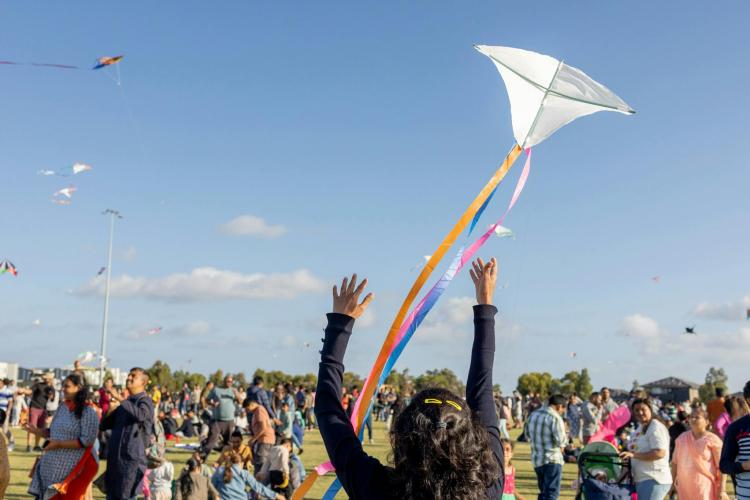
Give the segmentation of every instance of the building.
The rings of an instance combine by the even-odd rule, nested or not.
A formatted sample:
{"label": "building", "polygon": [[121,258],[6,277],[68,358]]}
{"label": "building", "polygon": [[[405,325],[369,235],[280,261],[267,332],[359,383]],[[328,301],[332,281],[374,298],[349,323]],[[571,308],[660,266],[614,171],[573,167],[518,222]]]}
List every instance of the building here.
{"label": "building", "polygon": [[18,380],[19,376],[19,368],[18,364],[14,363],[0,362],[0,379]]}
{"label": "building", "polygon": [[668,377],[643,385],[643,388],[652,396],[659,399],[663,402],[673,401],[679,403],[693,400],[699,397],[699,389],[700,385],[674,377]]}

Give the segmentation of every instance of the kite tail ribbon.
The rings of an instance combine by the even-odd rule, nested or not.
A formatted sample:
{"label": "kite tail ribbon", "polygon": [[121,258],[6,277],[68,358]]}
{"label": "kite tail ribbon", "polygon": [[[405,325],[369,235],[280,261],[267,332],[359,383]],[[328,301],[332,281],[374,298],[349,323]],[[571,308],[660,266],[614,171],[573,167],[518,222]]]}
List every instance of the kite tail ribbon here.
{"label": "kite tail ribbon", "polygon": [[[522,151],[520,146],[516,143],[508,154],[499,168],[475,198],[437,248],[423,268],[409,291],[392,323],[373,367],[363,386],[359,399],[370,401],[375,393],[376,383],[390,353],[394,347],[397,333],[415,299],[431,274],[458,237],[470,222],[482,208],[498,186]],[[302,484],[291,498],[295,500],[301,500],[317,478],[311,474]],[[356,420],[355,429],[359,429],[364,419],[366,406],[360,406],[353,416]]]}
{"label": "kite tail ribbon", "polygon": [[[396,336],[395,341],[386,361],[384,368],[379,374],[377,388],[382,385],[408,343],[427,315],[448,287],[454,278],[494,233],[496,228],[501,225],[516,203],[525,186],[530,172],[531,160],[531,151],[528,147],[526,161],[507,209],[496,223],[492,224],[486,232],[466,250],[463,246],[458,252],[450,266],[436,283],[417,305],[402,325]],[[372,401],[360,396],[357,400],[352,414],[352,425],[358,430],[360,441],[363,437],[364,425],[358,427],[354,417],[358,414],[363,401],[367,401],[365,416],[369,415],[372,409]],[[323,497],[324,500],[333,499],[341,487],[340,481],[336,480]],[[332,464],[328,462],[315,467],[317,474],[322,475],[333,470]],[[478,220],[476,215],[470,230],[474,228]],[[487,207],[485,203],[481,210]],[[481,211],[476,214],[481,215]]]}

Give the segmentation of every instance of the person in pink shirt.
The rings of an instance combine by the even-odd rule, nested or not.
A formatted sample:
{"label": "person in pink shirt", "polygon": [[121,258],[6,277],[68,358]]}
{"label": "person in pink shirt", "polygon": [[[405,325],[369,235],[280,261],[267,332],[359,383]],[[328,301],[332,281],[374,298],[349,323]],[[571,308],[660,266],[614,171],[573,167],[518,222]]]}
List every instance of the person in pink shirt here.
{"label": "person in pink shirt", "polygon": [[742,398],[734,397],[733,396],[725,399],[724,406],[725,410],[714,423],[713,426],[714,431],[723,439],[727,428],[734,421],[746,415],[750,414],[750,410],[746,401]]}
{"label": "person in pink shirt", "polygon": [[674,481],[672,492],[676,491],[680,500],[729,500],[726,490],[726,476],[721,473],[719,465],[723,443],[716,435],[708,431],[708,414],[702,407],[695,407],[689,418],[690,430],[683,433],[677,438],[671,464]]}

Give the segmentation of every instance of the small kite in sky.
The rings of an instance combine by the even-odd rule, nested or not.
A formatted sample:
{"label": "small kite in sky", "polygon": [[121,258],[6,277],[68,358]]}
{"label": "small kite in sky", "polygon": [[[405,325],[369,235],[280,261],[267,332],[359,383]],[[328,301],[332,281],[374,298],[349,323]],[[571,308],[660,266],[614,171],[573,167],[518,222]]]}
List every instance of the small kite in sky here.
{"label": "small kite in sky", "polygon": [[693,335],[697,335],[697,333],[695,331],[695,325],[691,326],[693,327],[685,327],[685,331],[684,334]]}
{"label": "small kite in sky", "polygon": [[66,198],[71,199],[73,194],[73,193],[78,189],[73,186],[72,185],[66,188],[63,188],[53,193],[53,197],[65,196]]}
{"label": "small kite in sky", "polygon": [[90,362],[96,359],[96,352],[87,351],[86,352],[82,352],[78,354],[76,360],[82,362],[80,363],[85,363]]}
{"label": "small kite in sky", "polygon": [[659,276],[655,276],[651,278],[654,283],[659,284],[661,279],[661,277]]}
{"label": "small kite in sky", "polygon": [[[86,69],[79,66],[72,65],[48,63],[22,62],[0,60],[0,65],[26,66],[43,67],[49,67],[54,68],[79,70]],[[124,57],[122,54],[117,56],[105,56],[97,58],[95,64],[91,69],[96,70],[119,63]]]}
{"label": "small kite in sky", "polygon": [[118,56],[105,56],[98,58],[95,65],[92,69],[97,70],[109,66],[119,63],[124,57],[122,54]]}
{"label": "small kite in sky", "polygon": [[571,358],[575,359],[577,357],[577,353],[575,352],[571,352],[570,355]]}
{"label": "small kite in sky", "polygon": [[84,163],[75,162],[71,167],[66,167],[60,171],[50,170],[40,170],[36,173],[39,175],[46,176],[51,176],[68,177],[72,174],[72,175],[76,175],[80,173],[92,170],[93,168],[92,166]]}
{"label": "small kite in sky", "polygon": [[147,335],[149,336],[153,336],[158,334],[162,331],[162,327],[160,325],[159,327],[155,327],[148,330]]}
{"label": "small kite in sky", "polygon": [[496,235],[500,238],[504,238],[509,237],[513,239],[515,239],[515,234],[509,228],[499,225],[495,227],[494,231]]}
{"label": "small kite in sky", "polygon": [[52,194],[54,195],[52,196],[58,196],[62,195],[68,198],[72,198],[72,194],[78,189],[73,186],[69,186],[69,187],[61,189]]}
{"label": "small kite in sky", "polygon": [[13,263],[6,259],[7,260],[3,260],[0,264],[0,275],[4,274],[7,272],[14,276],[18,276],[18,272],[16,268]]}
{"label": "small kite in sky", "polygon": [[746,319],[749,320],[750,320],[750,306],[748,309],[747,307],[746,314]]}
{"label": "small kite in sky", "polygon": [[41,321],[40,319],[36,319],[31,323],[35,326],[41,326]]}
{"label": "small kite in sky", "polygon": [[106,269],[106,267],[101,267],[97,273],[96,276],[99,276],[103,274]]}

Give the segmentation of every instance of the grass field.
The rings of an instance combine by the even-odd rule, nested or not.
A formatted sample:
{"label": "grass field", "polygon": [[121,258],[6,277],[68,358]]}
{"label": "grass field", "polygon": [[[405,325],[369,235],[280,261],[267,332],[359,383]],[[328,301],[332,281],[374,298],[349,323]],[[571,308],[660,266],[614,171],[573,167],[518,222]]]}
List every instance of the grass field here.
{"label": "grass field", "polygon": [[[10,454],[11,480],[5,499],[13,499],[30,498],[26,492],[29,482],[28,474],[36,454],[25,452],[25,433],[19,430],[13,431],[16,442],[16,450]],[[530,499],[536,497],[536,480],[530,461],[530,451],[528,445],[524,443],[516,444],[514,463],[517,470],[517,485],[520,492]],[[320,435],[316,432],[309,432],[305,434],[304,452],[301,457],[308,471],[327,459]],[[385,425],[381,422],[375,422],[374,429],[375,444],[365,444],[365,451],[385,462],[388,456],[389,448]],[[576,470],[574,465],[566,464],[564,470],[563,486],[561,498],[574,498],[575,492],[569,487],[575,478]],[[333,480],[333,475],[317,481],[315,485],[306,498],[320,499],[328,486]],[[188,453],[169,448],[167,458],[175,464],[175,471],[180,470],[189,457]],[[96,490],[94,498],[103,498]],[[101,462],[100,471],[104,471],[105,463]],[[342,492],[337,498],[347,498]],[[518,431],[511,435],[516,436]]]}

